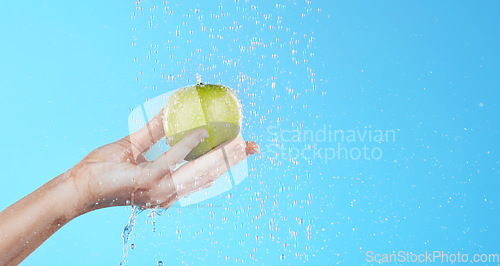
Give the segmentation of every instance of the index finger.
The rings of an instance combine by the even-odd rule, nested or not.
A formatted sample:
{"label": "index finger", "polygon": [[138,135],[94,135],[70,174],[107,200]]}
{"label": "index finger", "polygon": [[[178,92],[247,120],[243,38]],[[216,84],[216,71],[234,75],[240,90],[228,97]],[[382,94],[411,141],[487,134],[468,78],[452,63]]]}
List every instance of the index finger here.
{"label": "index finger", "polygon": [[[244,142],[240,135],[234,139],[222,144],[213,150],[193,161],[191,161],[181,166],[173,172],[172,179],[173,182],[176,186],[177,194],[181,197],[188,195],[207,184],[212,184],[220,176],[231,169],[234,166],[252,154],[259,154],[259,146],[253,142]],[[179,187],[178,185],[183,185]]]}
{"label": "index finger", "polygon": [[133,146],[138,149],[140,153],[145,153],[148,149],[165,136],[164,131],[163,124],[163,120],[162,122],[164,109],[163,107],[146,125],[136,132],[128,136],[129,139]]}

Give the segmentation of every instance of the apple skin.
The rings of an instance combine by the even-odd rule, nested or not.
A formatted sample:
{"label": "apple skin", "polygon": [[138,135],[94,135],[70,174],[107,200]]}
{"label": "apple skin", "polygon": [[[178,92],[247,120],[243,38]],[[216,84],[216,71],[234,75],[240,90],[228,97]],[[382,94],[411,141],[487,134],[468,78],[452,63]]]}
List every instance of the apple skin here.
{"label": "apple skin", "polygon": [[235,138],[240,132],[242,125],[242,117],[241,106],[236,94],[228,87],[219,85],[205,84],[198,85],[182,88],[175,92],[168,101],[164,110],[163,124],[168,143],[171,147],[176,144],[192,131],[199,128],[204,128],[209,132],[209,137],[205,139],[186,156],[185,160],[190,161],[199,157],[228,140]]}

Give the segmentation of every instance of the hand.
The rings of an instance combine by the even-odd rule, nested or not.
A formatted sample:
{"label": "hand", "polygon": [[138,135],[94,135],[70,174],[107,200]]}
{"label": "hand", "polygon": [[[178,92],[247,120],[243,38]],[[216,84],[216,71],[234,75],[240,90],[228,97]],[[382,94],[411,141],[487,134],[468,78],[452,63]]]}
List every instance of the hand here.
{"label": "hand", "polygon": [[99,148],[93,151],[71,169],[48,182],[22,199],[0,212],[0,265],[16,265],[21,262],[55,232],[65,224],[80,215],[98,208],[125,205],[134,205],[142,207],[159,207],[168,208],[178,199],[200,189],[210,186],[221,175],[251,154],[259,153],[259,146],[252,142],[244,142],[240,136],[223,144],[196,160],[177,167],[185,157],[205,136],[207,132],[202,129],[194,131],[155,160],[150,162],[146,161],[143,155],[147,150],[164,136],[161,111],[142,129],[118,141]]}
{"label": "hand", "polygon": [[83,213],[100,208],[114,206],[134,205],[144,208],[155,207],[168,208],[177,200],[198,190],[211,186],[218,177],[250,155],[259,153],[259,146],[253,142],[244,142],[240,136],[223,144],[206,154],[195,160],[178,167],[188,153],[203,139],[209,135],[205,129],[198,129],[192,132],[166,152],[153,161],[146,161],[143,154],[158,141],[164,137],[162,118],[163,111],[159,112],[144,128],[116,142],[101,147],[91,152],[80,162],[68,171],[68,177],[75,185],[84,208]]}

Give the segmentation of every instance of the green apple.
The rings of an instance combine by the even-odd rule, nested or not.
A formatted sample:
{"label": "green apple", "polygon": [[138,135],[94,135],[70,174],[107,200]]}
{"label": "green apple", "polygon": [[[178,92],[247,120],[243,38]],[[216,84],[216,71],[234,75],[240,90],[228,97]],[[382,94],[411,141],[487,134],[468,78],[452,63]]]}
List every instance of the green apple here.
{"label": "green apple", "polygon": [[183,88],[174,93],[168,101],[164,110],[163,124],[168,143],[171,147],[177,143],[193,130],[200,128],[204,128],[209,132],[209,137],[205,139],[186,156],[185,160],[190,161],[197,158],[226,141],[236,137],[240,132],[242,125],[242,117],[241,106],[236,94],[229,87],[218,85],[200,84],[194,86]]}

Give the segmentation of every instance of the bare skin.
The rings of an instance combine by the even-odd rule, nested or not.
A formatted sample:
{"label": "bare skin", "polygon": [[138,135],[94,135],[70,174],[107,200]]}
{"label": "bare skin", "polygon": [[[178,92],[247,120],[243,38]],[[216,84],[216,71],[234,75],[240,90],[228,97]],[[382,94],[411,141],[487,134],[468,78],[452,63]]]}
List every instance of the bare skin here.
{"label": "bare skin", "polygon": [[76,165],[17,202],[0,212],[0,265],[16,265],[20,263],[61,227],[78,216],[99,208],[133,205],[145,208],[155,207],[168,208],[178,199],[201,189],[211,186],[217,178],[238,163],[253,154],[259,154],[259,146],[253,142],[244,142],[240,136],[223,144],[194,161],[189,162],[178,167],[185,157],[207,134],[206,130],[200,129],[194,131],[155,160],[146,162],[143,155],[147,150],[164,136],[161,118],[162,111],[143,128],[135,133],[113,143],[101,147],[91,152]]}

